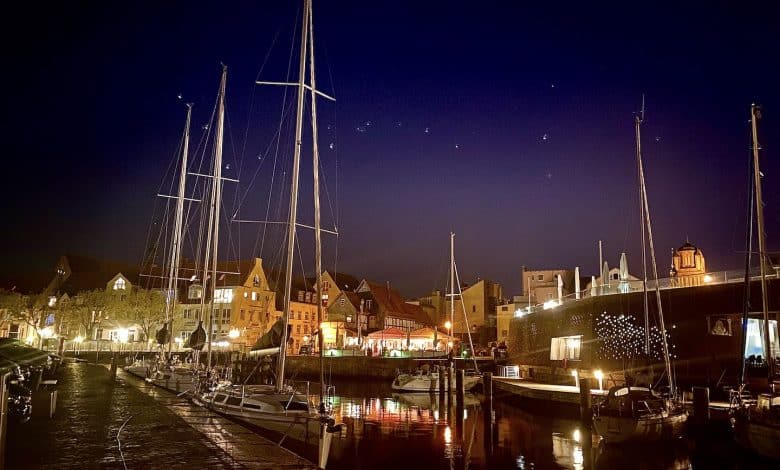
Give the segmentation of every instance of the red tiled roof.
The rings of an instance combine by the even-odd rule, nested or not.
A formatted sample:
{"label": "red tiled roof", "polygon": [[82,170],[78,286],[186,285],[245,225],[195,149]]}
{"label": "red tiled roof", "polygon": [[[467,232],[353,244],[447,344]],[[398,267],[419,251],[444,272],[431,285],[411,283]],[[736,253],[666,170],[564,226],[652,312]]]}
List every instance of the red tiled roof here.
{"label": "red tiled roof", "polygon": [[385,313],[385,315],[389,315],[400,318],[410,319],[418,322],[424,325],[429,323],[428,317],[420,306],[406,303],[398,292],[389,287],[366,280],[367,285],[380,307]]}

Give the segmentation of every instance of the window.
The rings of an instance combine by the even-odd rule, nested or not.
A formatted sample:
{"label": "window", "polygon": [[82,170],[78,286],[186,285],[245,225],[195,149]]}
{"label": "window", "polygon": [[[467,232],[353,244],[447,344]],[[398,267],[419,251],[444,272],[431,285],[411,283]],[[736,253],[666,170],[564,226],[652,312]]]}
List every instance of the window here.
{"label": "window", "polygon": [[257,301],[258,299],[258,293],[253,291],[251,295],[251,300],[253,301]]}
{"label": "window", "polygon": [[299,334],[301,333],[301,325],[299,324],[297,325],[296,326],[296,333]]}
{"label": "window", "polygon": [[476,305],[472,305],[472,313],[476,313]]}
{"label": "window", "polygon": [[619,280],[619,273],[613,273],[611,276],[612,279],[615,280]]}
{"label": "window", "polygon": [[258,275],[256,273],[253,277],[253,286],[258,287],[260,284],[260,280]]}
{"label": "window", "polygon": [[539,274],[537,277],[538,282],[539,281],[543,281],[544,280],[544,276],[543,274]]}
{"label": "window", "polygon": [[571,336],[551,338],[550,360],[580,360],[582,335],[577,336]]}
{"label": "window", "polygon": [[298,300],[299,302],[303,302],[304,300],[304,291],[300,290],[298,292]]}
{"label": "window", "polygon": [[305,312],[304,318],[307,322],[309,319],[309,312]]}
{"label": "window", "polygon": [[504,337],[508,336],[508,330],[502,330],[502,335],[500,336]]}
{"label": "window", "polygon": [[372,299],[367,299],[365,303],[366,310],[371,311],[372,301]]}
{"label": "window", "polygon": [[18,339],[19,337],[19,325],[17,324],[11,324],[9,330],[8,337],[11,338]]}
{"label": "window", "polygon": [[183,312],[183,319],[191,319],[193,311],[192,311],[189,309],[185,308]]}
{"label": "window", "polygon": [[722,336],[732,336],[732,319],[727,316],[710,316],[707,318],[708,322],[708,329],[710,335]]}
{"label": "window", "polygon": [[502,306],[501,309],[502,312],[507,312],[508,310],[508,306]]}
{"label": "window", "polygon": [[202,298],[202,287],[199,285],[192,285],[189,287],[188,294],[188,298],[191,299],[198,299]]}
{"label": "window", "polygon": [[352,321],[352,317],[351,315],[347,315],[346,317],[346,321],[347,323],[351,323]]}
{"label": "window", "polygon": [[126,283],[124,279],[120,277],[115,282],[113,286],[114,291],[115,290],[125,290],[126,288]]}
{"label": "window", "polygon": [[56,300],[57,302],[56,296],[50,296],[48,300],[48,306],[50,307],[54,307],[56,304]]}
{"label": "window", "polygon": [[305,295],[305,302],[307,303],[311,303],[312,301],[312,293],[310,292],[306,292]]}
{"label": "window", "polygon": [[309,334],[310,330],[310,328],[308,324],[304,325],[304,332],[305,334]]}
{"label": "window", "polygon": [[224,309],[222,312],[222,317],[224,321],[230,322],[231,316],[231,310],[229,309]]}
{"label": "window", "polygon": [[215,289],[214,294],[214,303],[228,303],[232,302],[233,298],[233,289],[225,288],[221,288],[219,289]]}
{"label": "window", "polygon": [[245,319],[245,312],[242,308],[242,310],[240,310],[240,318],[243,322]]}

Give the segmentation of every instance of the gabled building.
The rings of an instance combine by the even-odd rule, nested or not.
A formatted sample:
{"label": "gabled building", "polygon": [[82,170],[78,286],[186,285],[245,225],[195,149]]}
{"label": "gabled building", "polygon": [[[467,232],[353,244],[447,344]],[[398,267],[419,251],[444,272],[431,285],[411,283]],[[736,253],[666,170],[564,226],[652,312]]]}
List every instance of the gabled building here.
{"label": "gabled building", "polygon": [[[390,288],[389,283],[383,285],[371,282],[363,279],[355,291],[365,303],[363,309],[368,318],[368,329],[370,330],[394,327],[409,331],[428,326],[433,326],[425,311],[419,306],[405,302],[398,292]],[[373,328],[371,320],[372,316],[374,319]]]}
{"label": "gabled building", "polygon": [[[234,349],[243,349],[249,347],[268,329],[275,319],[275,292],[271,287],[260,258],[218,263],[213,304],[213,342],[229,341]],[[174,323],[174,338],[180,343],[185,343],[197,326],[203,303],[203,327],[208,334],[208,308],[210,300],[207,296],[204,300],[203,286],[201,280],[196,278],[179,288],[176,309],[176,317],[182,321]]]}

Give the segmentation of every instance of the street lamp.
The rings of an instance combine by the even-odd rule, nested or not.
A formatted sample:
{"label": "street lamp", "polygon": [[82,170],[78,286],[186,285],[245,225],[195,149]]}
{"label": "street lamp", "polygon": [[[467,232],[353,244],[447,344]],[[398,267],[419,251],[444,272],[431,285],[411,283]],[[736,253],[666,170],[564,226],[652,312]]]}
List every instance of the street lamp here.
{"label": "street lamp", "polygon": [[74,338],[74,351],[76,354],[77,355],[79,354],[80,346],[80,345],[83,341],[83,337],[82,336],[78,336]]}

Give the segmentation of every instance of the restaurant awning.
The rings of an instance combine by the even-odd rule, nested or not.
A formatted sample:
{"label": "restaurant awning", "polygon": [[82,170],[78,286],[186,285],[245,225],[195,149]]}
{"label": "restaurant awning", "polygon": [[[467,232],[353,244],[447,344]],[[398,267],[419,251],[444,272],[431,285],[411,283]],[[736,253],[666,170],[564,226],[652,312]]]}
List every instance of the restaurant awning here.
{"label": "restaurant awning", "polygon": [[390,327],[383,330],[378,331],[368,334],[368,339],[380,340],[403,339],[407,339],[407,333],[403,330],[399,328],[394,327]]}
{"label": "restaurant awning", "polygon": [[447,334],[440,331],[435,333],[433,329],[428,327],[424,327],[413,331],[409,335],[412,340],[420,340],[434,341],[434,334],[436,335],[436,340],[449,340],[450,338]]}

